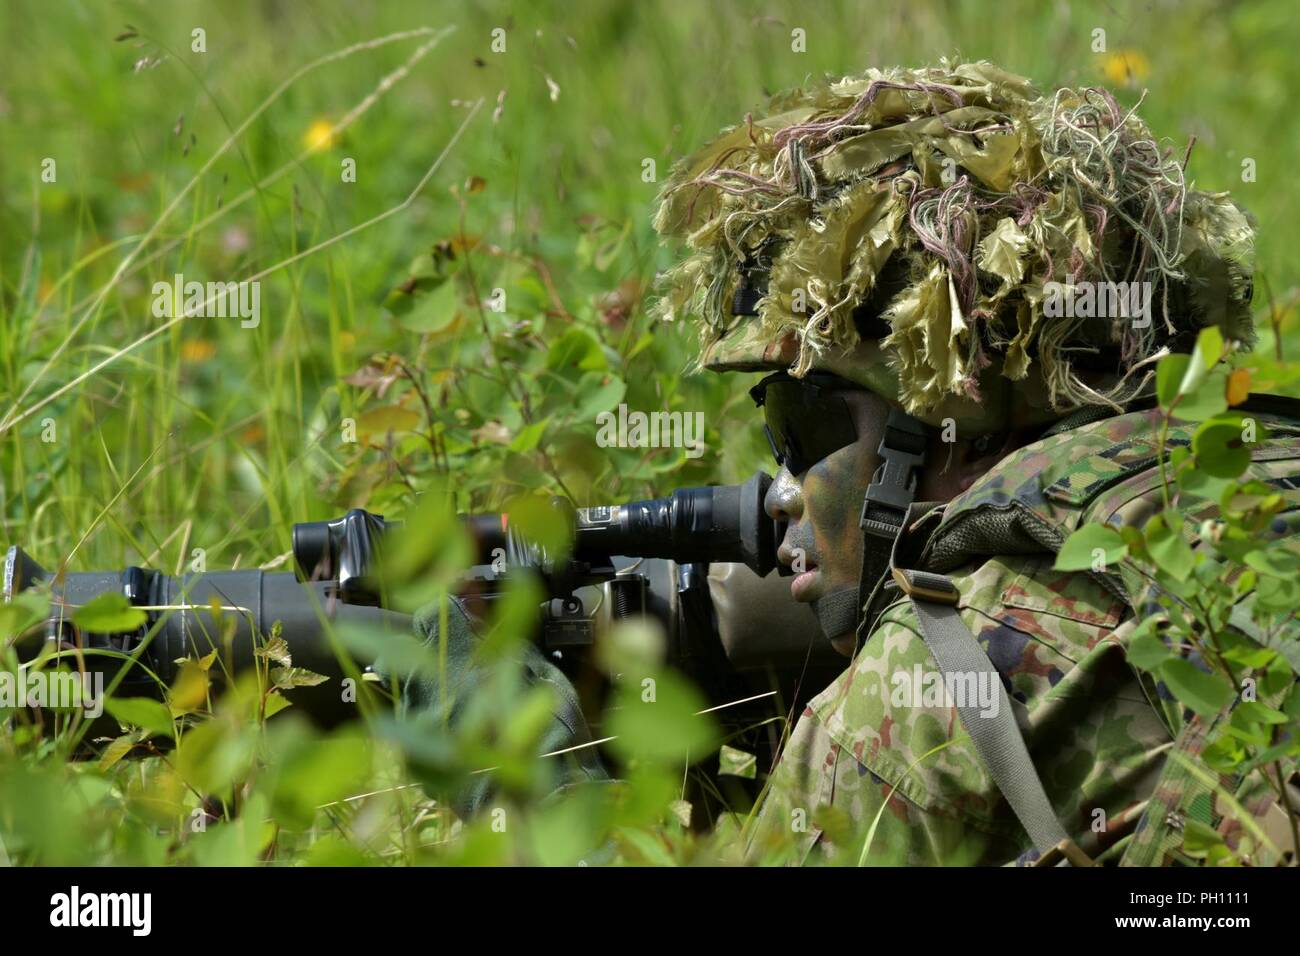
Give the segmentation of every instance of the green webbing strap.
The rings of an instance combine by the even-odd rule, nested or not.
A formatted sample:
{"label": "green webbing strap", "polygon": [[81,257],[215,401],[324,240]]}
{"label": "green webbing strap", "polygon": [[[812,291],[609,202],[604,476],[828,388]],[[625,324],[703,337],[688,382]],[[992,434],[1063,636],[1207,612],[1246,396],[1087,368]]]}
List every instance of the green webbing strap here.
{"label": "green webbing strap", "polygon": [[987,715],[977,701],[957,701],[958,714],[994,781],[1020,821],[1041,856],[1071,843],[1052,807],[1029,755],[1000,675],[955,608],[959,593],[948,576],[919,571],[894,569],[894,577],[911,600],[925,640],[949,686],[970,686],[969,675],[983,675],[998,696],[995,713]]}

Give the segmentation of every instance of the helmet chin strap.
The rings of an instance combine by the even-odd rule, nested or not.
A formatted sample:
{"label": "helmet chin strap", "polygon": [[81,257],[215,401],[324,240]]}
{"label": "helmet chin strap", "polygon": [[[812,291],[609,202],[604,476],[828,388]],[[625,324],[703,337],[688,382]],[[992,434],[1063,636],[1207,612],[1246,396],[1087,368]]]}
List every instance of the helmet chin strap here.
{"label": "helmet chin strap", "polygon": [[811,603],[825,637],[832,640],[857,630],[866,600],[879,580],[887,571],[894,542],[901,532],[905,515],[915,496],[919,472],[924,462],[926,439],[925,427],[920,421],[900,410],[890,411],[878,450],[880,463],[865,494],[860,522],[864,538],[863,555],[858,586],[839,589]]}
{"label": "helmet chin strap", "polygon": [[828,640],[832,640],[855,631],[861,610],[858,600],[859,587],[846,587],[835,591],[824,597],[812,602],[812,608],[818,619],[821,630]]}

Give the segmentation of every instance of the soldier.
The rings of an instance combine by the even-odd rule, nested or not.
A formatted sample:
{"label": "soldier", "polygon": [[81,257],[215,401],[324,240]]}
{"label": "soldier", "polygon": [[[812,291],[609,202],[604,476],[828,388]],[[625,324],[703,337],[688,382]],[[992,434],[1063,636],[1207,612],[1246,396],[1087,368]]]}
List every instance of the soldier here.
{"label": "soldier", "polygon": [[[792,597],[812,605],[826,634],[853,662],[804,712],[788,740],[748,837],[753,859],[930,864],[1163,862],[1180,793],[1159,795],[1167,812],[1132,837],[1186,721],[1169,694],[1126,662],[1126,642],[1138,623],[1133,598],[1107,574],[1055,571],[1054,555],[1070,532],[1089,519],[1139,523],[1157,510],[1153,363],[1169,351],[1189,351],[1200,328],[1216,325],[1235,348],[1250,347],[1254,225],[1227,197],[1188,188],[1182,158],[1160,147],[1141,120],[1102,89],[1067,89],[1041,96],[1028,81],[985,63],[943,64],[935,69],[874,71],[783,93],[677,166],[661,195],[655,228],[686,243],[685,259],[662,276],[661,316],[700,321],[703,368],[770,373],[752,390],[780,469],[765,502],[769,515],[789,523],[779,556],[794,569]],[[1254,468],[1266,478],[1300,473],[1300,462],[1275,448]],[[1295,421],[1262,414],[1273,432],[1295,443]]]}
{"label": "soldier", "polygon": [[[1161,510],[1154,363],[1214,326],[1231,348],[1250,348],[1254,225],[1225,195],[1195,191],[1138,117],[1101,88],[1038,93],[1028,81],[985,63],[942,64],[937,69],[874,71],[785,93],[676,166],[660,197],[655,228],[686,243],[687,255],[661,277],[661,316],[700,321],[704,369],[768,373],[751,390],[779,467],[764,506],[786,529],[778,557],[793,570],[791,597],[811,605],[826,637],[852,661],[795,724],[746,834],[753,861],[943,864],[1186,862],[1179,831],[1194,819],[1236,840],[1241,824],[1217,799],[1263,817],[1280,807],[1259,772],[1207,784],[1169,754],[1197,756],[1209,727],[1127,659],[1128,645],[1154,598],[1108,570],[1056,571],[1054,558],[1071,531],[1092,520],[1137,526]],[[554,687],[559,704],[543,743],[566,757],[554,764],[553,786],[608,779],[566,678],[529,648],[522,680]],[[1300,473],[1300,415],[1294,405],[1268,397],[1244,403],[1271,437],[1253,449],[1249,476],[1293,488]],[[457,701],[473,700],[484,676],[473,667],[473,625],[457,601],[448,614],[448,670]],[[415,710],[441,707],[437,681],[408,681],[403,697]],[[484,806],[491,786],[484,775],[455,802],[463,816]],[[439,613],[431,607],[417,617],[418,632],[433,640]],[[1169,446],[1189,443],[1192,422],[1166,436]],[[1285,521],[1268,534],[1295,537]]]}

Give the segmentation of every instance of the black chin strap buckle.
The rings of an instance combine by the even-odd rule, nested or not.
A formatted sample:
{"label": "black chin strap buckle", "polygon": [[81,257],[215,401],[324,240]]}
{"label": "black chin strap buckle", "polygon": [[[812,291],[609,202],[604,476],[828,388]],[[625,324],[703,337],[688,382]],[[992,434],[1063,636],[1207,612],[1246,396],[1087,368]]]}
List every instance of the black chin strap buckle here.
{"label": "black chin strap buckle", "polygon": [[865,494],[860,524],[864,537],[861,569],[857,588],[844,588],[817,601],[813,605],[824,633],[831,639],[857,631],[861,640],[861,627],[866,623],[865,609],[869,597],[888,569],[894,544],[902,530],[907,512],[915,497],[919,474],[925,458],[926,432],[921,422],[900,410],[891,410],[878,450],[881,461]]}
{"label": "black chin strap buckle", "polygon": [[894,541],[901,529],[906,512],[915,497],[919,471],[924,462],[926,439],[924,427],[918,420],[900,410],[895,409],[890,412],[878,450],[881,461],[866,492],[859,526],[866,535]]}

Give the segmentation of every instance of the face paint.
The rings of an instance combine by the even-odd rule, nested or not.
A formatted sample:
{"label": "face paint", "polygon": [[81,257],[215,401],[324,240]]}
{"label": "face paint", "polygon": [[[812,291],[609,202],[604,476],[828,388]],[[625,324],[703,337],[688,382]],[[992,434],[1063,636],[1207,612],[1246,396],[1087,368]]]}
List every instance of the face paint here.
{"label": "face paint", "polygon": [[[843,588],[857,587],[861,568],[863,537],[859,522],[865,492],[879,463],[878,449],[889,409],[883,400],[866,391],[840,392],[851,412],[857,431],[857,439],[820,459],[799,475],[792,475],[788,467],[782,465],[765,499],[765,511],[774,518],[788,522],[786,534],[778,553],[779,559],[797,571],[790,588],[796,601],[810,603]],[[832,640],[845,653],[852,651],[852,634],[846,641]]]}

